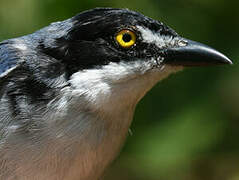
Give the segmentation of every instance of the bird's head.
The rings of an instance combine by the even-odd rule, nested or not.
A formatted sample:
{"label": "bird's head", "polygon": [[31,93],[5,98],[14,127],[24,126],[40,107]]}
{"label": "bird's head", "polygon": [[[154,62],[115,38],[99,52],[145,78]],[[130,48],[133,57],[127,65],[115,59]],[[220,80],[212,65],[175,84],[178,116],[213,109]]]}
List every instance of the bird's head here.
{"label": "bird's head", "polygon": [[82,93],[89,95],[92,101],[101,94],[109,94],[115,86],[122,91],[126,89],[123,93],[128,94],[134,93],[139,98],[157,82],[171,73],[179,70],[186,66],[201,66],[223,64],[231,64],[231,62],[227,57],[215,50],[207,46],[184,38],[179,35],[173,30],[159,21],[154,20],[136,12],[125,9],[101,8],[97,8],[92,10],[81,13],[67,21],[72,26],[61,37],[56,40],[56,46],[52,49],[47,49],[50,54],[65,64],[68,76],[72,85]]}

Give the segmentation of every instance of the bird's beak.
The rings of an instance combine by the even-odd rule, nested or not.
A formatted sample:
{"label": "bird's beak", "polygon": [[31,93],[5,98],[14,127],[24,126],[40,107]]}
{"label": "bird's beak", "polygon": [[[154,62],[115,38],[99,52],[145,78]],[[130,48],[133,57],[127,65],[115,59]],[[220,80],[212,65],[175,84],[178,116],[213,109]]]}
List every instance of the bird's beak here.
{"label": "bird's beak", "polygon": [[228,64],[232,64],[232,61],[224,55],[223,54],[208,46],[197,42],[185,39],[184,39],[180,42],[184,42],[181,45],[181,46],[173,48],[169,48],[164,51],[164,62],[167,64],[173,65],[188,66],[206,66],[213,65]]}

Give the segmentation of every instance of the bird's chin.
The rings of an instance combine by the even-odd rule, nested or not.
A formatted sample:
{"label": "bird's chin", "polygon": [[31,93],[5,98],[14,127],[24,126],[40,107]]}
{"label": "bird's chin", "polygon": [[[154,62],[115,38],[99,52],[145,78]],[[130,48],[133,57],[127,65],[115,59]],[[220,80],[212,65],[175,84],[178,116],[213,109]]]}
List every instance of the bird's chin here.
{"label": "bird's chin", "polygon": [[167,70],[171,72],[171,73],[175,73],[179,71],[182,71],[184,68],[184,66],[180,65],[165,65]]}
{"label": "bird's chin", "polygon": [[156,68],[157,73],[156,71],[156,73],[159,75],[157,75],[159,79],[157,80],[160,81],[166,78],[170,75],[178,72],[183,70],[185,68],[182,66],[174,66],[163,64],[165,65],[163,65],[160,67]]}
{"label": "bird's chin", "polygon": [[184,69],[184,66],[178,65],[170,65],[165,64],[158,66],[154,69],[156,69],[156,71],[164,72],[164,73],[168,72],[171,73],[175,73]]}
{"label": "bird's chin", "polygon": [[154,62],[152,62],[153,64],[151,71],[162,74],[164,74],[168,75],[172,73],[175,73],[184,69],[184,66],[182,65],[176,65],[166,64],[157,60],[154,60]]}

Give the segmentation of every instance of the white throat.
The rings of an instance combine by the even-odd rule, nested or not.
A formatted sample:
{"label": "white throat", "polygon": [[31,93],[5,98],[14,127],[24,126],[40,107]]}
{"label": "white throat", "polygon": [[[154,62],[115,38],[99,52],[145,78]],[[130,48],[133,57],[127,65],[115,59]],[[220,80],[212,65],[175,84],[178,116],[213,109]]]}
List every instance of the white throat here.
{"label": "white throat", "polygon": [[163,66],[156,68],[156,61],[152,60],[146,62],[141,60],[131,62],[111,63],[103,67],[97,69],[93,69],[80,71],[72,75],[70,82],[72,86],[72,95],[78,97],[84,98],[86,104],[92,108],[102,111],[113,111],[115,107],[117,109],[127,107],[127,105],[135,105],[145,94],[149,90],[159,81],[163,79],[173,72],[176,72],[181,69],[181,67]]}
{"label": "white throat", "polygon": [[[63,94],[58,103],[55,103],[56,107],[56,120],[61,122],[57,123],[52,123],[56,132],[58,135],[57,139],[63,139],[67,137],[67,143],[63,143],[63,146],[72,147],[72,149],[79,149],[75,154],[75,164],[71,165],[73,170],[70,174],[74,173],[87,180],[95,179],[100,176],[105,168],[117,155],[127,135],[133,116],[136,104],[145,94],[149,90],[159,81],[167,76],[171,73],[179,70],[179,68],[175,68],[168,66],[163,66],[160,68],[154,68],[156,63],[154,60],[145,62],[139,60],[134,62],[111,63],[103,67],[95,69],[83,70],[73,74],[69,82],[72,85],[62,90]],[[54,125],[59,124],[59,128]],[[94,175],[89,177],[89,174]]]}

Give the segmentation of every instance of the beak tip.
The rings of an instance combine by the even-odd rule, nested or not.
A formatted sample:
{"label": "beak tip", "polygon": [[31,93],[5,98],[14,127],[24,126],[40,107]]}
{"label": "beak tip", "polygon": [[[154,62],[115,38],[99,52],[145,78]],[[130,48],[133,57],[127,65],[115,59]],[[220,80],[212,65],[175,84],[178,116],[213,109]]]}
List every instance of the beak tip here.
{"label": "beak tip", "polygon": [[228,57],[227,60],[225,63],[231,65],[233,65],[233,63]]}
{"label": "beak tip", "polygon": [[222,54],[221,55],[221,64],[226,64],[233,65],[233,62],[226,56]]}

